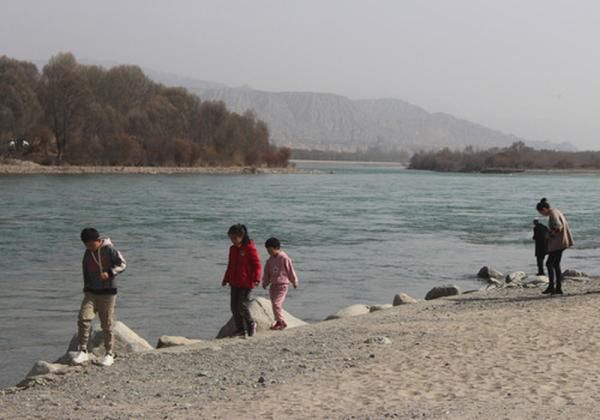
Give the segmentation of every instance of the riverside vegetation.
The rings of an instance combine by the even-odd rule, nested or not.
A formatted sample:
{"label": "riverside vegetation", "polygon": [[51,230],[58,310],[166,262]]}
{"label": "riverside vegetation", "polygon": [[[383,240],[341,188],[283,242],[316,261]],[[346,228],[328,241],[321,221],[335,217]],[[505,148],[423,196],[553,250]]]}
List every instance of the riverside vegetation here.
{"label": "riverside vegetation", "polygon": [[430,170],[445,172],[475,172],[498,171],[549,170],[600,170],[600,152],[587,151],[583,152],[572,152],[548,150],[536,150],[527,146],[522,142],[515,142],[510,147],[502,148],[493,148],[485,150],[477,150],[470,146],[461,151],[446,148],[436,151],[427,151],[416,153],[410,160],[409,169]]}
{"label": "riverside vegetation", "polygon": [[[237,166],[287,166],[290,150],[270,145],[268,126],[251,112],[240,114],[229,111],[222,102],[203,101],[183,88],[166,87],[150,80],[138,66],[121,65],[107,69],[94,65],[81,65],[71,53],[60,53],[50,59],[40,72],[35,64],[0,56],[0,156],[20,157],[44,164],[152,166],[191,166],[206,165]],[[10,150],[11,139],[28,141],[27,150]]]}

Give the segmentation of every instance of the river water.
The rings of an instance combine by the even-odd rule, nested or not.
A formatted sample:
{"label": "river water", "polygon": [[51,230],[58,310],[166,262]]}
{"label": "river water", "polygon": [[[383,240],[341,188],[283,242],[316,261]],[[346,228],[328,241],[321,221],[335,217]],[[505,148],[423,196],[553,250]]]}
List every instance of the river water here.
{"label": "river water", "polygon": [[308,321],[319,320],[347,305],[388,303],[400,291],[421,299],[432,286],[453,283],[465,290],[482,286],[474,276],[482,265],[490,265],[503,272],[536,270],[531,237],[536,202],[543,196],[567,215],[575,235],[576,247],[565,254],[563,267],[598,273],[600,242],[598,216],[599,178],[595,175],[518,174],[512,175],[446,174],[410,171],[392,166],[299,162],[299,167],[319,170],[315,173],[276,175],[37,175],[0,177],[0,387],[18,383],[37,359],[52,361],[63,353],[75,330],[82,289],[80,229],[91,225],[111,237],[130,265],[121,278],[116,317],[154,344],[160,335],[181,335],[200,338],[212,338],[229,317],[228,290],[220,287],[229,245],[226,231],[231,224],[245,222],[265,261],[264,239],[277,236],[294,262],[302,286],[290,292],[285,308],[293,314]]}

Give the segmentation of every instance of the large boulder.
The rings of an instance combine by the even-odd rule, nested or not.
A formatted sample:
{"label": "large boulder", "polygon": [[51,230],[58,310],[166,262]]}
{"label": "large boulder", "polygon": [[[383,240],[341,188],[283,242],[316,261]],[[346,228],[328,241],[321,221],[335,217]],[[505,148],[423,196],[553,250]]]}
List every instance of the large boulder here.
{"label": "large boulder", "polygon": [[502,273],[487,266],[483,266],[479,271],[477,275],[479,278],[487,280],[494,279],[498,280],[502,280],[504,276]]}
{"label": "large boulder", "polygon": [[524,280],[523,285],[524,287],[529,288],[538,287],[542,285],[546,285],[549,281],[548,277],[543,275],[538,275],[534,276],[529,276]]}
{"label": "large boulder", "polygon": [[66,373],[70,366],[65,364],[53,363],[49,363],[45,361],[37,361],[27,375],[27,378],[40,375],[53,374],[62,374]]}
{"label": "large boulder", "polygon": [[171,347],[182,346],[200,343],[204,342],[202,340],[194,339],[190,339],[185,337],[179,336],[165,336],[160,336],[156,347],[157,349]]}
{"label": "large boulder", "polygon": [[[249,306],[249,310],[257,325],[256,328],[257,332],[268,331],[275,321],[270,300],[262,297],[258,297],[251,300]],[[233,318],[230,318],[228,322],[220,329],[216,338],[231,337],[236,331],[236,327]],[[288,328],[299,327],[297,326],[307,325],[307,323],[284,311],[285,320]]]}
{"label": "large boulder", "polygon": [[393,306],[397,306],[407,304],[414,304],[418,302],[417,300],[404,293],[399,293],[394,296],[393,302]]}
{"label": "large boulder", "polygon": [[514,272],[507,275],[505,279],[506,284],[512,284],[510,283],[516,284],[520,284],[527,278],[527,274],[526,273],[522,271],[517,271],[519,272]]}
{"label": "large boulder", "polygon": [[[124,324],[123,322],[118,321],[113,325],[114,345],[114,352],[118,354],[135,353],[147,351],[155,349],[149,343]],[[93,328],[90,334],[90,339],[88,343],[88,351],[96,355],[103,355],[105,351],[104,348],[104,336],[102,330],[96,331]],[[71,340],[67,352],[74,352],[78,350],[78,336],[76,333]]]}
{"label": "large boulder", "polygon": [[370,306],[362,304],[356,304],[348,307],[344,308],[329,316],[325,319],[328,320],[337,319],[351,317],[365,314],[370,313]]}
{"label": "large boulder", "polygon": [[369,307],[369,311],[371,312],[375,312],[385,310],[390,309],[394,306],[390,304],[379,304],[377,305],[373,305]]}
{"label": "large boulder", "polygon": [[425,296],[425,300],[430,300],[439,298],[444,297],[458,295],[460,294],[460,290],[458,286],[454,285],[447,285],[445,286],[441,286],[432,288]]}

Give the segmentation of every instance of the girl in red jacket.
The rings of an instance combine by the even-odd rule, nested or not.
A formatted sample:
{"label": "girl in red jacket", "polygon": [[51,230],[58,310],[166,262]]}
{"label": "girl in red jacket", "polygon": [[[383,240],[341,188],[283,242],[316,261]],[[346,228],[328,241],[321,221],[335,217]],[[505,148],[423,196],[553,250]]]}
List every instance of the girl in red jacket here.
{"label": "girl in red jacket", "polygon": [[222,283],[222,287],[229,283],[231,290],[231,310],[237,330],[236,335],[247,335],[252,338],[256,331],[256,324],[249,311],[248,306],[252,289],[260,284],[261,272],[261,263],[259,255],[255,245],[249,236],[246,227],[240,224],[237,224],[230,227],[228,231],[228,235],[233,245],[230,247],[229,254],[228,265]]}

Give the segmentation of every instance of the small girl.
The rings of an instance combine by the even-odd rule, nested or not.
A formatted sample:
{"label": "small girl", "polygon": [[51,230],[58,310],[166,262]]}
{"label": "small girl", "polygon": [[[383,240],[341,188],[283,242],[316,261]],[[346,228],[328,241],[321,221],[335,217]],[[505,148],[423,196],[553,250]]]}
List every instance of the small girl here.
{"label": "small girl", "polygon": [[222,282],[222,286],[229,284],[231,289],[231,294],[230,307],[237,330],[234,335],[247,335],[250,337],[254,336],[256,329],[256,324],[251,315],[248,307],[252,289],[260,284],[261,268],[261,262],[258,252],[254,243],[250,238],[245,225],[237,224],[230,227],[228,231],[228,235],[233,245],[230,248],[229,252],[228,265]]}
{"label": "small girl", "polygon": [[289,282],[297,289],[298,281],[293,266],[292,261],[287,254],[280,249],[280,241],[272,237],[266,241],[265,246],[270,256],[265,265],[263,279],[263,288],[265,289],[270,285],[269,291],[272,304],[272,308],[276,323],[270,328],[273,330],[284,330],[287,326],[284,317],[283,306],[288,290]]}

